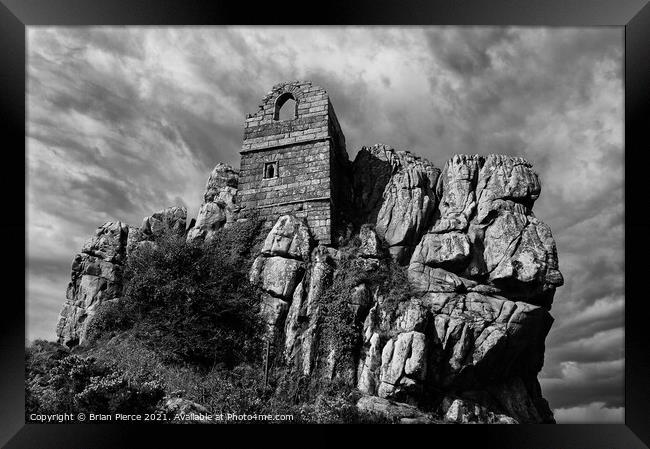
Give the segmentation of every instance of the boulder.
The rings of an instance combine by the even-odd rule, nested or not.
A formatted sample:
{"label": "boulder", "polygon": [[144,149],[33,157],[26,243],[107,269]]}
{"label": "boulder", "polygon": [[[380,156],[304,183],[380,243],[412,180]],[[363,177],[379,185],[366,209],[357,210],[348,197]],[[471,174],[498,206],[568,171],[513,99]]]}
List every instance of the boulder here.
{"label": "boulder", "polygon": [[442,268],[433,268],[427,265],[416,263],[412,263],[408,269],[408,278],[415,292],[425,293],[426,292],[451,292],[462,291],[465,289],[465,285],[460,277],[453,273]]}
{"label": "boulder", "polygon": [[380,383],[376,393],[382,398],[399,398],[408,401],[417,400],[413,397],[422,391],[422,383],[425,378],[426,370],[426,336],[420,332],[412,331],[399,334],[396,339],[389,340],[382,350],[380,377]]}
{"label": "boulder", "polygon": [[550,303],[554,290],[563,284],[563,278],[558,268],[556,247],[548,226],[533,217],[524,216],[506,211],[499,214],[495,219],[486,229],[483,243],[485,264],[489,274],[488,278],[491,283],[498,286],[505,286],[504,290],[509,290],[511,295],[519,298],[526,299],[533,303],[550,307]]}
{"label": "boulder", "polygon": [[506,202],[512,202],[521,204],[527,212],[531,210],[535,201],[539,197],[541,188],[537,174],[532,170],[531,165],[524,158],[492,154],[486,157],[479,173],[476,189],[477,205],[477,214],[476,221],[480,223],[489,215],[491,211],[507,207]]}
{"label": "boulder", "polygon": [[187,211],[185,207],[172,206],[164,209],[144,218],[140,229],[144,235],[156,238],[169,233],[180,235],[184,235],[186,228]]}
{"label": "boulder", "polygon": [[415,263],[428,265],[434,267],[450,268],[457,267],[463,267],[467,261],[470,255],[470,241],[468,235],[464,233],[452,231],[440,234],[432,233],[425,234],[416,247],[410,261],[411,265]]}
{"label": "boulder", "polygon": [[214,201],[230,199],[232,191],[228,189],[237,189],[238,186],[239,174],[238,170],[227,164],[222,163],[218,163],[213,169],[207,181],[204,196],[204,202],[214,202]]}
{"label": "boulder", "polygon": [[82,248],[82,253],[94,256],[108,263],[122,263],[125,256],[125,246],[128,233],[128,225],[118,221],[116,222],[108,222],[98,228],[93,236],[85,242]]}
{"label": "boulder", "polygon": [[358,401],[356,405],[359,410],[366,413],[377,415],[394,423],[434,423],[438,422],[433,415],[422,412],[415,406],[369,395],[364,395]]}
{"label": "boulder", "polygon": [[501,413],[497,413],[477,403],[467,399],[459,398],[455,398],[447,396],[443,400],[440,409],[440,413],[446,422],[460,424],[519,424],[517,420],[507,415]]}
{"label": "boulder", "polygon": [[[532,207],[540,192],[540,183],[530,164],[522,158],[498,155],[482,156],[455,155],[446,164],[437,187],[440,200],[433,225],[417,244],[410,259],[409,275],[420,291],[463,291],[443,273],[429,268],[441,268],[460,276],[460,281],[468,290],[496,292],[511,299],[524,301],[550,308],[555,290],[564,283],[557,262],[557,250],[549,227],[533,216]],[[441,282],[441,277],[447,278],[447,282]]]}
{"label": "boulder", "polygon": [[454,231],[464,232],[467,228],[470,219],[475,210],[476,202],[475,188],[482,158],[477,155],[454,155],[446,164],[440,177],[442,181],[439,186],[442,190],[442,196],[439,203],[439,217],[430,232],[439,233]]}
{"label": "boulder", "polygon": [[189,230],[187,234],[188,241],[208,241],[212,239],[217,231],[223,227],[236,221],[240,208],[237,203],[237,191],[239,174],[237,170],[226,164],[219,163],[213,169],[206,184],[204,196],[194,225]]}
{"label": "boulder", "polygon": [[288,300],[292,297],[295,289],[302,278],[304,271],[304,263],[298,260],[285,258],[278,256],[268,257],[262,256],[258,256],[254,262],[251,272],[250,280],[252,284],[259,285],[266,292],[278,297]]}
{"label": "boulder", "polygon": [[56,330],[58,341],[68,346],[73,346],[86,343],[89,325],[103,303],[116,299],[122,295],[123,284],[122,275],[124,264],[131,253],[139,248],[154,245],[157,238],[169,233],[181,236],[185,233],[186,215],[186,208],[173,206],[159,211],[144,219],[141,227],[130,226],[119,221],[105,223],[96,230],[93,236],[84,243],[81,253],[76,255],[71,265],[71,279],[68,285],[65,302],[60,314]]}
{"label": "boulder", "polygon": [[548,311],[541,307],[522,302],[516,302],[501,298],[487,296],[479,293],[470,292],[465,294],[461,293],[429,293],[422,301],[431,313],[435,331],[429,340],[431,363],[436,366],[427,382],[440,388],[470,388],[519,373],[538,373],[543,364],[544,342],[553,320]]}
{"label": "boulder", "polygon": [[160,238],[167,235],[172,235],[183,236],[186,231],[186,227],[187,211],[185,207],[172,206],[156,212],[150,216],[144,218],[140,227],[129,226],[129,233],[127,241],[127,255],[139,248],[155,245],[155,241]]}
{"label": "boulder", "polygon": [[304,261],[308,260],[313,243],[307,224],[291,215],[284,215],[279,218],[265,239],[261,252],[264,256],[281,256],[287,258],[292,258]]}
{"label": "boulder", "polygon": [[209,202],[201,205],[194,225],[188,232],[188,240],[191,241],[199,239],[210,240],[213,238],[215,232],[222,228],[227,222],[226,208],[223,203]]}

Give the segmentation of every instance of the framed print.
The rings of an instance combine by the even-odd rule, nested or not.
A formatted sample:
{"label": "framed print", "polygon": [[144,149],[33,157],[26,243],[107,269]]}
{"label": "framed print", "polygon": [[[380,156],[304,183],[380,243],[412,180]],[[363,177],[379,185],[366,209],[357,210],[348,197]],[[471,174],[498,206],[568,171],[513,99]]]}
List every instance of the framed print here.
{"label": "framed print", "polygon": [[[25,253],[24,304],[7,295],[3,326],[0,441],[8,447],[131,447],[138,438],[176,445],[199,433],[202,438],[288,438],[287,424],[309,439],[332,437],[331,424],[382,442],[401,423],[422,438],[445,438],[458,444],[505,448],[642,448],[650,445],[649,368],[642,283],[648,234],[644,195],[650,61],[650,8],[645,1],[493,2],[372,3],[352,2],[308,15],[302,5],[235,5],[226,3],[30,1],[2,0],[2,105],[10,169],[5,171],[6,286],[18,286],[14,254]],[[231,424],[275,424],[258,433]],[[22,182],[25,196],[13,193]]]}

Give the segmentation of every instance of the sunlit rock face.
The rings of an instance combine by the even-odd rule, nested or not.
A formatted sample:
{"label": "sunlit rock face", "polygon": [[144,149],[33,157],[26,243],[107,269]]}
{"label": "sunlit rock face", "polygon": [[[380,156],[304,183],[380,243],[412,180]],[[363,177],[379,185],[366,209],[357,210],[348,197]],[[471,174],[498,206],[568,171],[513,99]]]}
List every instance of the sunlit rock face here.
{"label": "sunlit rock face", "polygon": [[122,288],[122,270],[126,255],[128,225],[118,221],[106,223],[97,229],[94,235],[83,245],[81,253],[76,255],[71,266],[71,279],[67,289],[66,301],[61,311],[56,330],[59,342],[68,346],[73,346],[85,342],[86,336],[86,330],[97,310],[104,302],[112,300],[120,296]]}
{"label": "sunlit rock face", "polygon": [[219,163],[214,168],[210,175],[206,185],[203,201],[194,224],[188,232],[187,237],[188,241],[207,241],[211,240],[217,231],[228,224],[234,222],[236,219],[239,208],[236,203],[236,196],[239,179],[239,172],[230,165]]}
{"label": "sunlit rock face", "polygon": [[[411,271],[421,284],[427,284],[427,278],[435,280],[443,277],[439,271],[427,270],[426,267],[449,271],[469,281],[462,284],[480,284],[482,291],[489,291],[514,300],[519,300],[549,308],[556,288],[564,284],[558,265],[556,246],[549,227],[534,216],[532,208],[540,193],[540,183],[530,164],[522,158],[498,155],[482,156],[456,156],[447,162],[441,176],[442,181],[439,185],[441,197],[434,223],[416,247],[410,261]],[[428,284],[440,284],[430,280]]]}

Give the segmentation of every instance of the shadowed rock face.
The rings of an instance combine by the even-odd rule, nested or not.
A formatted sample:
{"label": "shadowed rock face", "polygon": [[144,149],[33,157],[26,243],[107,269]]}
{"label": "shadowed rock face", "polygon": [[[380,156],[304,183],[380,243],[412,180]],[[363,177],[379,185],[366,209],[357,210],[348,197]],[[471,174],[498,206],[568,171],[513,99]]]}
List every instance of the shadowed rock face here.
{"label": "shadowed rock face", "polygon": [[364,147],[359,151],[353,164],[353,210],[357,212],[356,220],[359,224],[374,223],[377,234],[386,241],[394,258],[401,261],[408,260],[412,250],[428,227],[437,202],[434,190],[440,171],[428,161],[405,151],[397,151],[385,145],[380,144],[370,147]]}

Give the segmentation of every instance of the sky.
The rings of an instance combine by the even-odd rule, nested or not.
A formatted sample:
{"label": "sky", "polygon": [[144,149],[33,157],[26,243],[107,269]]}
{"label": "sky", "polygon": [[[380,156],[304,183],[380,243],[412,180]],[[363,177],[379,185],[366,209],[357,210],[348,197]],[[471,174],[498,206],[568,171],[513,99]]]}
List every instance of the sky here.
{"label": "sky", "polygon": [[547,338],[545,364],[539,380],[558,422],[624,422],[624,332],[623,47],[623,28],[407,27],[27,27],[27,128],[26,133],[28,253],[26,272],[27,339],[54,339],[58,314],[64,302],[72,259],[95,229],[106,221],[118,220],[136,225],[153,212],[172,205],[187,206],[189,217],[196,217],[209,173],[219,161],[238,166],[244,121],[275,83],[308,79],[327,90],[345,135],[350,159],[364,145],[383,143],[414,152],[441,167],[455,153],[483,154],[498,153],[525,157],[539,175],[543,190],[533,212],[552,228],[566,285],[557,290],[551,313],[556,320]]}

